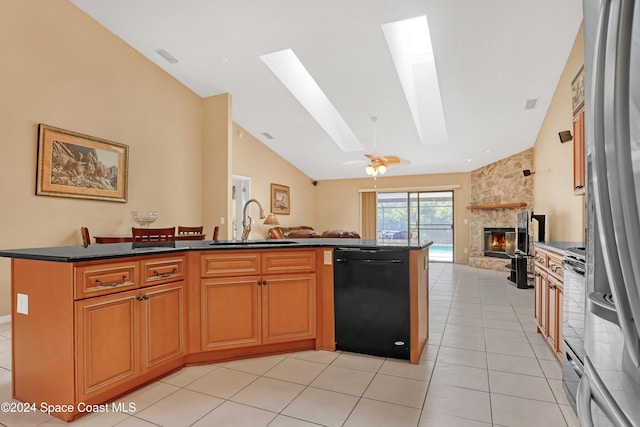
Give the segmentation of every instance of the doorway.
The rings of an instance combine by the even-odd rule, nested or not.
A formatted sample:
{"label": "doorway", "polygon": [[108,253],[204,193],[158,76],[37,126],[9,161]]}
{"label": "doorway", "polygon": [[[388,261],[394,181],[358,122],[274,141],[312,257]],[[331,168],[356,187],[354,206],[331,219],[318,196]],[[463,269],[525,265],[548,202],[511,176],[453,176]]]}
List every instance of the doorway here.
{"label": "doorway", "polygon": [[430,261],[453,262],[454,258],[453,195],[453,191],[443,191],[439,192],[401,192],[377,193],[377,238],[384,241],[395,242],[399,243],[418,240],[430,240],[434,242],[430,249]]}
{"label": "doorway", "polygon": [[232,239],[240,240],[242,236],[242,211],[245,203],[251,199],[251,178],[249,177],[238,175],[232,175]]}

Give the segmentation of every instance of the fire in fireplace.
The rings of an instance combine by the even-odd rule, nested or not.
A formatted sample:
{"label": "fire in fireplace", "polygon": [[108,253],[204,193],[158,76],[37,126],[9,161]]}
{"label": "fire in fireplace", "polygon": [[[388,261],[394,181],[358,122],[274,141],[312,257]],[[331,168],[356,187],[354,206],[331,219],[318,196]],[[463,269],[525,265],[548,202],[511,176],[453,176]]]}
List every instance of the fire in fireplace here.
{"label": "fire in fireplace", "polygon": [[508,259],[514,253],[516,242],[516,235],[515,228],[496,228],[484,227],[484,256]]}

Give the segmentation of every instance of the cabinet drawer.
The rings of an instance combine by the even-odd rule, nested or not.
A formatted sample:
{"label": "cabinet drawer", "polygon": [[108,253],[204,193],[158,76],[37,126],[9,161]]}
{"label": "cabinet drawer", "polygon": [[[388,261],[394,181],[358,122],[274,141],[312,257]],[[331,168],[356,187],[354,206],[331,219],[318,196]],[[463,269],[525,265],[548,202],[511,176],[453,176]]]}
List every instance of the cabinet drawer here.
{"label": "cabinet drawer", "polygon": [[142,261],[142,286],[147,286],[178,281],[183,280],[185,276],[185,257],[174,257],[166,258],[161,258],[151,259]]}
{"label": "cabinet drawer", "polygon": [[223,254],[209,254],[201,256],[201,277],[211,277],[224,276],[245,275],[260,274],[260,253],[248,253],[239,251],[237,252],[227,252]]}
{"label": "cabinet drawer", "polygon": [[546,253],[536,249],[535,251],[534,249],[534,259],[535,265],[536,265],[542,268],[547,269],[547,255]]}
{"label": "cabinet drawer", "polygon": [[269,252],[263,253],[262,268],[262,274],[281,273],[310,272],[315,271],[315,263],[316,257],[314,251],[288,251],[284,252]]}
{"label": "cabinet drawer", "polygon": [[75,299],[80,299],[113,293],[128,290],[139,288],[139,262],[122,262],[116,263],[101,264],[81,267],[76,268]]}
{"label": "cabinet drawer", "polygon": [[554,254],[547,254],[547,264],[546,268],[547,268],[549,273],[557,277],[558,279],[563,280],[563,262],[562,257],[558,256]]}

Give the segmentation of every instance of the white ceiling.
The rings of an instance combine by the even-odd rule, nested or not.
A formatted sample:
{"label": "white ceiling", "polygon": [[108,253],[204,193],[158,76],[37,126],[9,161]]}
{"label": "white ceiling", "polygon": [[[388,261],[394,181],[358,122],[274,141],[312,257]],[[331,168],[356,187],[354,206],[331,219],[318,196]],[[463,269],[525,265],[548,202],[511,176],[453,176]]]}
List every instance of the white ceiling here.
{"label": "white ceiling", "polygon": [[[330,0],[317,1],[267,0],[70,0],[73,3],[201,97],[230,92],[233,104],[233,120],[314,180],[365,177],[364,166],[352,162],[364,159],[364,152],[372,152],[373,136],[372,116],[376,116],[376,151],[380,154],[394,154],[411,161],[410,165],[391,166],[386,175],[405,175],[470,171],[533,146],[582,20],[582,1],[578,0]],[[447,144],[421,144],[380,25],[427,14],[428,18],[448,136]],[[364,151],[343,153],[261,60],[259,56],[284,49],[292,49],[364,146]],[[171,65],[155,51],[164,49],[180,62]],[[524,107],[527,99],[537,99],[536,109],[526,111]],[[265,132],[273,136],[271,140],[261,134]]]}

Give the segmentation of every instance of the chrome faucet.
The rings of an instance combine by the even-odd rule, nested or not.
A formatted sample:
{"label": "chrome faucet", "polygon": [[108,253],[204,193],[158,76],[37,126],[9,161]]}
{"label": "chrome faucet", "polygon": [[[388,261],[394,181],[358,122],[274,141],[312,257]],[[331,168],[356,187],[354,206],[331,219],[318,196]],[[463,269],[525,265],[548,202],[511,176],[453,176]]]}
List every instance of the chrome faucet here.
{"label": "chrome faucet", "polygon": [[251,222],[252,220],[250,216],[248,216],[249,222],[246,221],[247,217],[247,207],[251,202],[255,202],[258,206],[260,210],[260,219],[264,219],[265,215],[262,207],[259,202],[255,199],[250,199],[244,204],[243,211],[243,218],[242,222],[243,230],[241,239],[244,241],[248,239],[248,236],[251,231]]}

